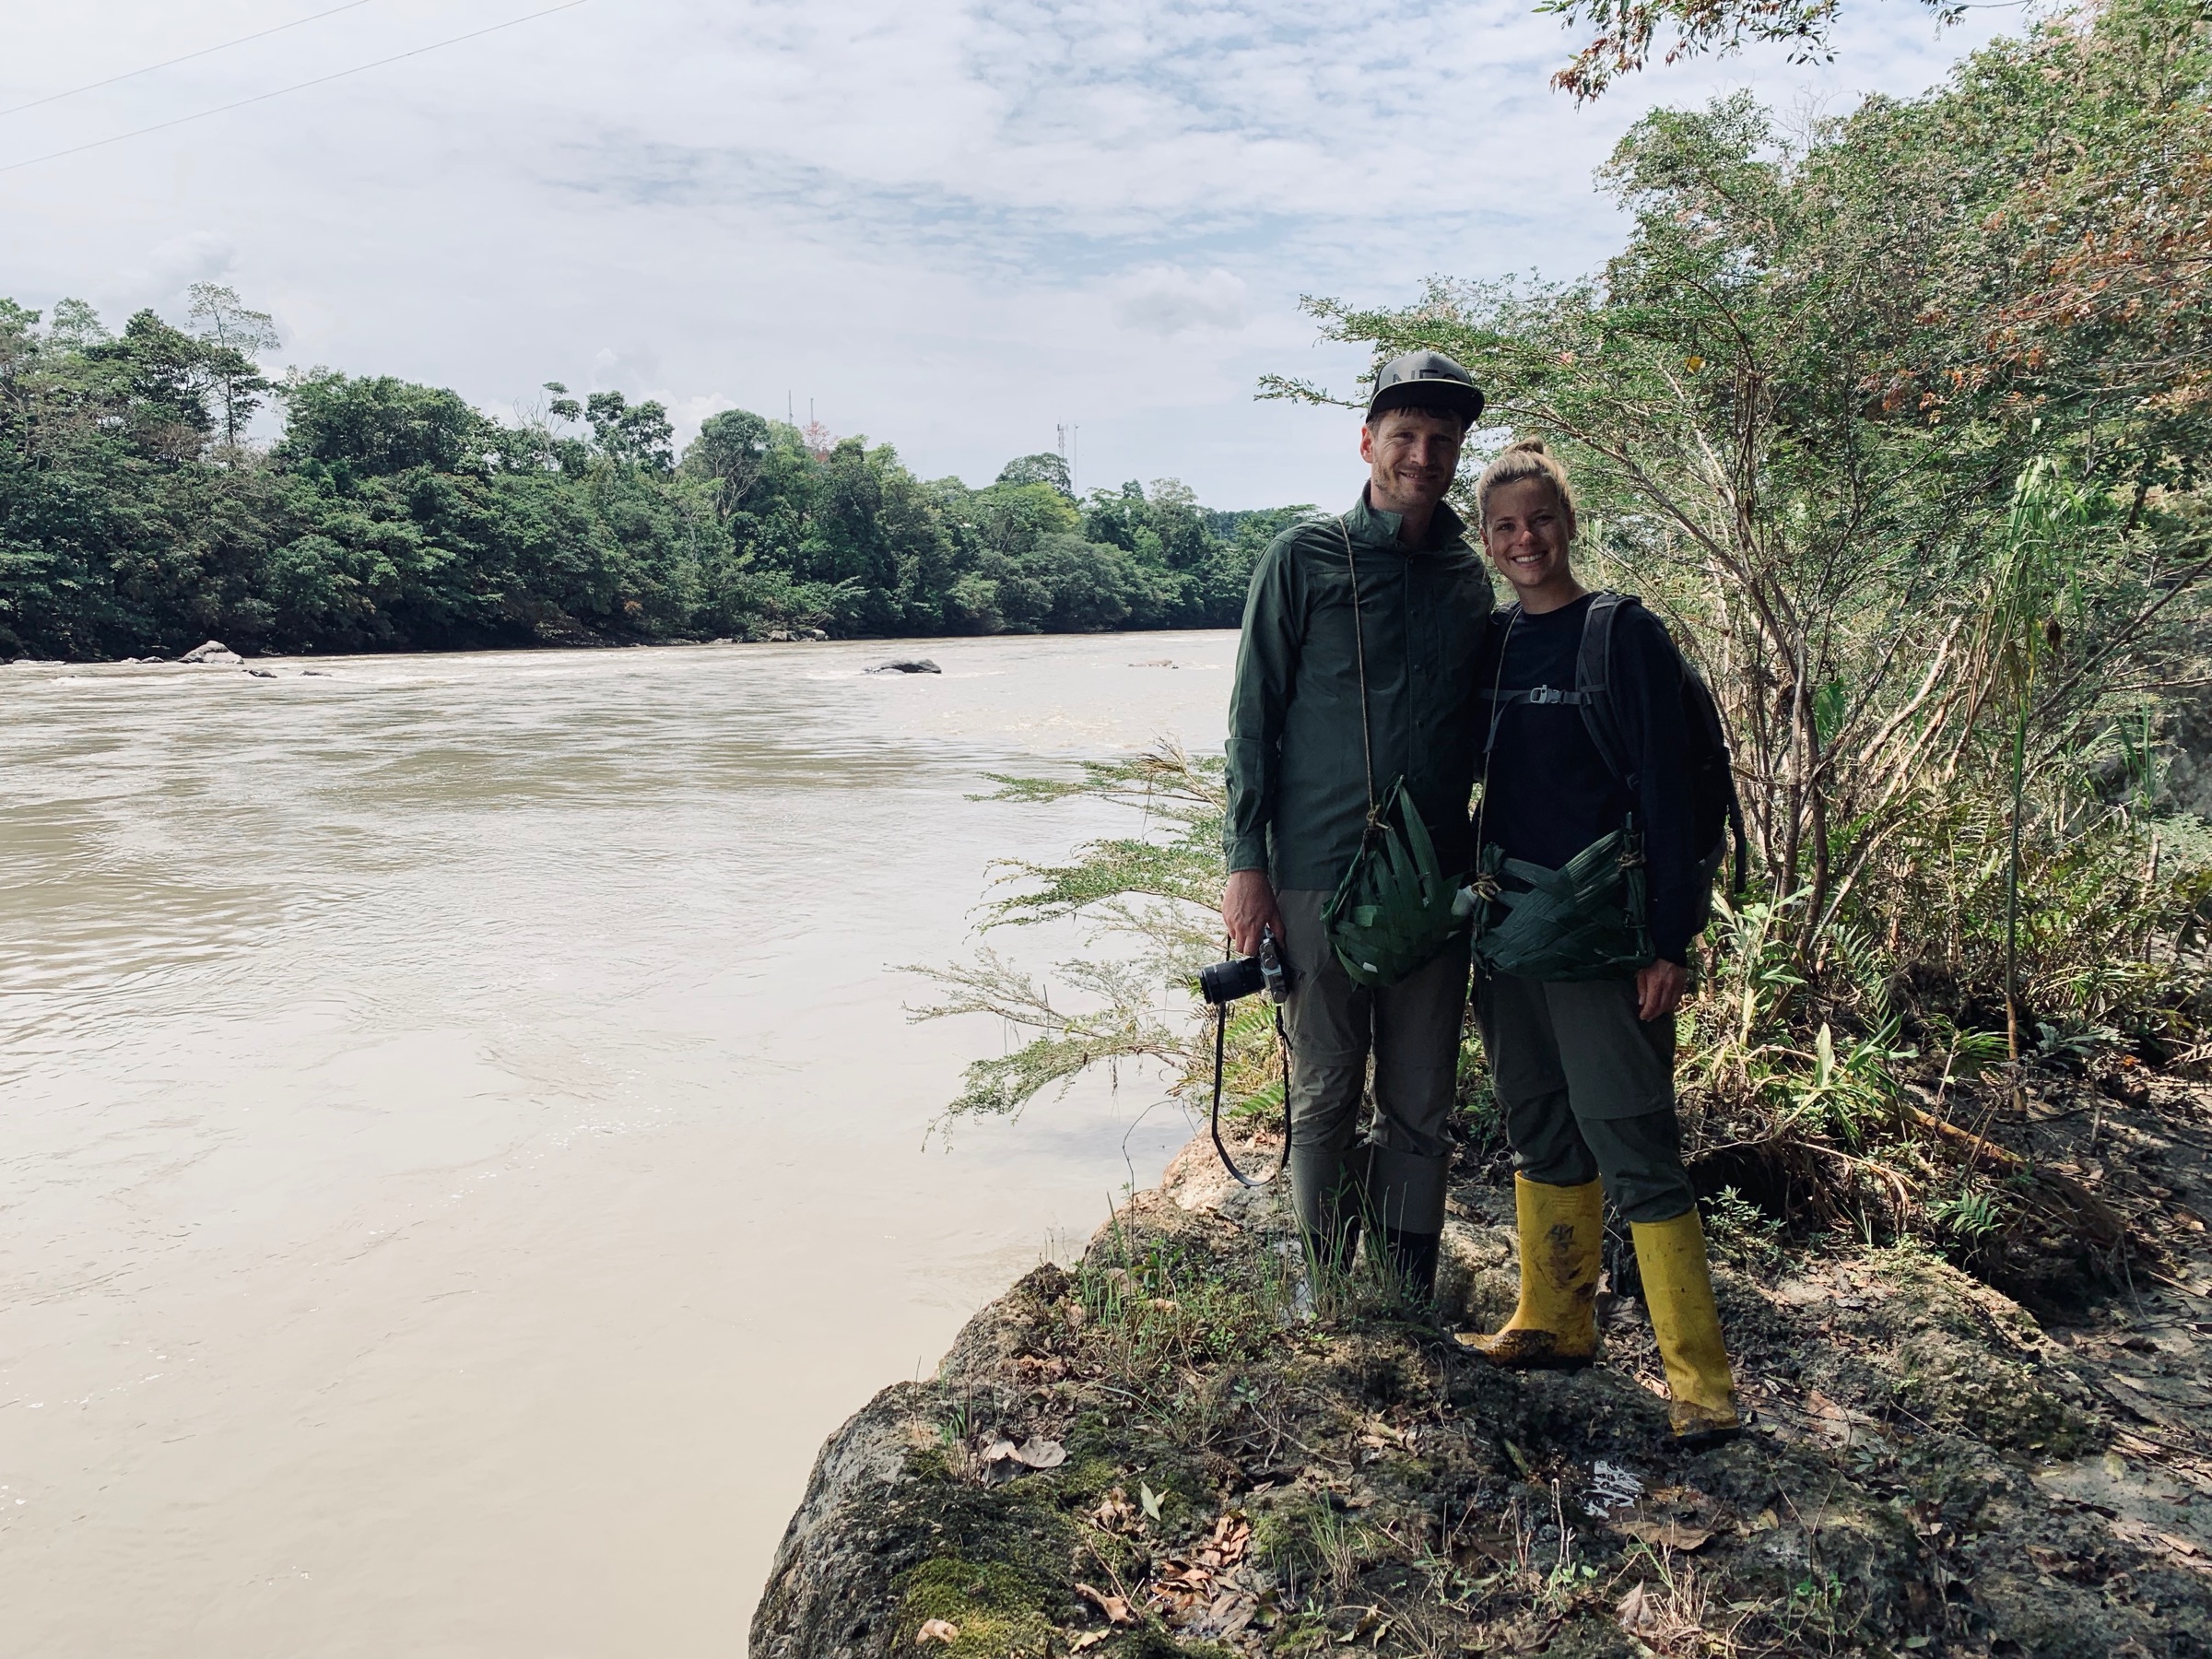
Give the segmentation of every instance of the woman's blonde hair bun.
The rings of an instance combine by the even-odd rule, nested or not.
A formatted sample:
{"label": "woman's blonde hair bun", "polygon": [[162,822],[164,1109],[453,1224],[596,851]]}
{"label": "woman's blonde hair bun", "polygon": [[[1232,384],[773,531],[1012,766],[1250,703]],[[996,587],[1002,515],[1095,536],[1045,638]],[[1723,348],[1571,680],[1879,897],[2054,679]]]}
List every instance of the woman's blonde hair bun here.
{"label": "woman's blonde hair bun", "polygon": [[1486,466],[1476,487],[1478,526],[1488,527],[1489,500],[1498,488],[1539,477],[1549,483],[1567,519],[1571,537],[1576,523],[1576,506],[1566,469],[1539,436],[1514,440]]}

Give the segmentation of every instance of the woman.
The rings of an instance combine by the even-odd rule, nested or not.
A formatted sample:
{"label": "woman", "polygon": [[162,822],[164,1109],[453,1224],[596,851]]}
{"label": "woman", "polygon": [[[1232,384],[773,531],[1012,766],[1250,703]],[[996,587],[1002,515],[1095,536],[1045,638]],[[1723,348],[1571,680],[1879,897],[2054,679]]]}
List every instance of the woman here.
{"label": "woman", "polygon": [[1486,903],[1478,943],[1478,1018],[1514,1162],[1522,1288],[1517,1311],[1500,1333],[1460,1339],[1494,1364],[1513,1368],[1578,1366],[1594,1358],[1605,1194],[1630,1224],[1648,1306],[1670,1385],[1670,1423],[1679,1441],[1728,1438],[1741,1430],[1694,1194],[1682,1164],[1672,1075],[1675,1014],[1687,985],[1689,941],[1703,924],[1709,880],[1694,844],[1683,663],[1661,624],[1634,601],[1585,589],[1571,568],[1576,513],[1566,470],[1539,440],[1506,449],[1482,474],[1476,493],[1484,549],[1516,599],[1492,620],[1480,669],[1485,685],[1484,791],[1477,818]]}

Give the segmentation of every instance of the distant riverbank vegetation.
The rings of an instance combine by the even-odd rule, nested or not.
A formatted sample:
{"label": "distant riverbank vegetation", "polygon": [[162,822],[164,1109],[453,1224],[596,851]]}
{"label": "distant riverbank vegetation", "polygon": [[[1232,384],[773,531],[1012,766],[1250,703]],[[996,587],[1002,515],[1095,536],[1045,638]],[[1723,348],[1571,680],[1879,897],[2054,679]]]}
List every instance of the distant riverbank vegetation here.
{"label": "distant riverbank vegetation", "polygon": [[[1057,454],[1018,458],[988,488],[916,477],[891,449],[732,410],[712,417],[680,455],[663,406],[549,384],[537,406],[496,420],[448,389],[319,369],[271,379],[256,359],[278,343],[270,323],[228,288],[200,286],[184,327],[141,311],[113,334],[84,302],[64,300],[47,315],[0,299],[0,655],[88,659],[177,652],[214,636],[244,652],[361,651],[668,641],[819,630],[837,636],[933,635],[1234,626],[1256,553],[1303,510],[1209,512],[1175,480],[1075,495]],[[274,443],[246,441],[254,416],[272,405],[284,419]]]}

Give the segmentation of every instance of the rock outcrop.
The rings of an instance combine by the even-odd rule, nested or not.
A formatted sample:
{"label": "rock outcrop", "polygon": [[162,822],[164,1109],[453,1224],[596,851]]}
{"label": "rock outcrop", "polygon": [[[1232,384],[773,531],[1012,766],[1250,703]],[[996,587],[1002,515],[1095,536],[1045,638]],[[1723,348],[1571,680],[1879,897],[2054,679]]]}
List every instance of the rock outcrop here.
{"label": "rock outcrop", "polygon": [[[1648,1325],[1629,1296],[1603,1293],[1604,1359],[1580,1374],[1490,1371],[1380,1283],[1308,1285],[1277,1193],[1232,1184],[1200,1140],[1093,1239],[1077,1265],[1038,1267],[964,1329],[934,1381],[887,1389],[830,1441],[782,1546],[751,1632],[755,1659],[888,1659],[943,1645],[952,1659],[1318,1653],[1343,1646],[1400,1653],[2197,1655],[2212,1649],[2212,1406],[2183,1297],[2081,1309],[2079,1327],[2055,1337],[2020,1307],[1925,1249],[1817,1239],[1788,1255],[1717,1220],[1719,1293],[1753,1430],[1731,1445],[1688,1453],[1666,1441],[1663,1381]],[[1457,1171],[1439,1288],[1448,1324],[1494,1325],[1514,1299],[1511,1197],[1496,1166]],[[2212,1145],[2207,1099],[2163,1083],[2142,1120]],[[2212,1261],[2184,1211],[2177,1231],[2198,1253],[2167,1277],[2212,1291]],[[2114,1104],[2105,1135],[2138,1133]]]}

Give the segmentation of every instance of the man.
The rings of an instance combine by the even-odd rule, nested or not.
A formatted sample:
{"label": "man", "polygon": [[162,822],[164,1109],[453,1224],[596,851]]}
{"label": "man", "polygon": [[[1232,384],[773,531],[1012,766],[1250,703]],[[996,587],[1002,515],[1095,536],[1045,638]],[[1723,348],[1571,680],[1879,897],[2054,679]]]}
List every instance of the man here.
{"label": "man", "polygon": [[[1546,919],[1557,947],[1517,940],[1540,976],[1485,971],[1477,995],[1484,1042],[1514,1161],[1522,1279],[1517,1312],[1499,1334],[1460,1339],[1496,1365],[1516,1368],[1586,1364],[1594,1355],[1605,1192],[1630,1224],[1646,1299],[1670,1384],[1672,1429],[1684,1441],[1724,1438],[1740,1428],[1693,1193],[1681,1161],[1672,1076],[1675,1014],[1688,983],[1688,944],[1702,922],[1706,876],[1695,841],[1682,662],[1661,624],[1633,602],[1615,602],[1605,679],[1628,771],[1620,777],[1593,737],[1577,687],[1584,630],[1596,598],[1578,582],[1569,558],[1577,523],[1566,470],[1539,441],[1511,445],[1482,474],[1476,495],[1485,550],[1518,601],[1492,621],[1484,654],[1485,782],[1478,832],[1507,859],[1551,872],[1601,841],[1619,872],[1609,933],[1587,924],[1579,937],[1607,940],[1577,961],[1564,916]],[[1488,962],[1512,959],[1492,933],[1477,947]]]}
{"label": "man", "polygon": [[[1484,565],[1444,498],[1483,399],[1466,371],[1445,356],[1424,350],[1401,357],[1380,370],[1359,436],[1370,479],[1347,513],[1288,529],[1262,555],[1250,587],[1229,720],[1224,921],[1235,949],[1251,955],[1271,929],[1294,976],[1285,1015],[1291,1053],[1289,1171],[1298,1218],[1314,1262],[1335,1270],[1349,1265],[1363,1214],[1374,1218],[1389,1265],[1424,1297],[1433,1287],[1468,965],[1465,933],[1396,984],[1357,985],[1333,951],[1323,912],[1357,855],[1371,808],[1402,778],[1449,877],[1472,867],[1468,811],[1479,728],[1477,659],[1493,598]],[[1371,1145],[1353,1150],[1371,1050],[1376,1117]]]}

